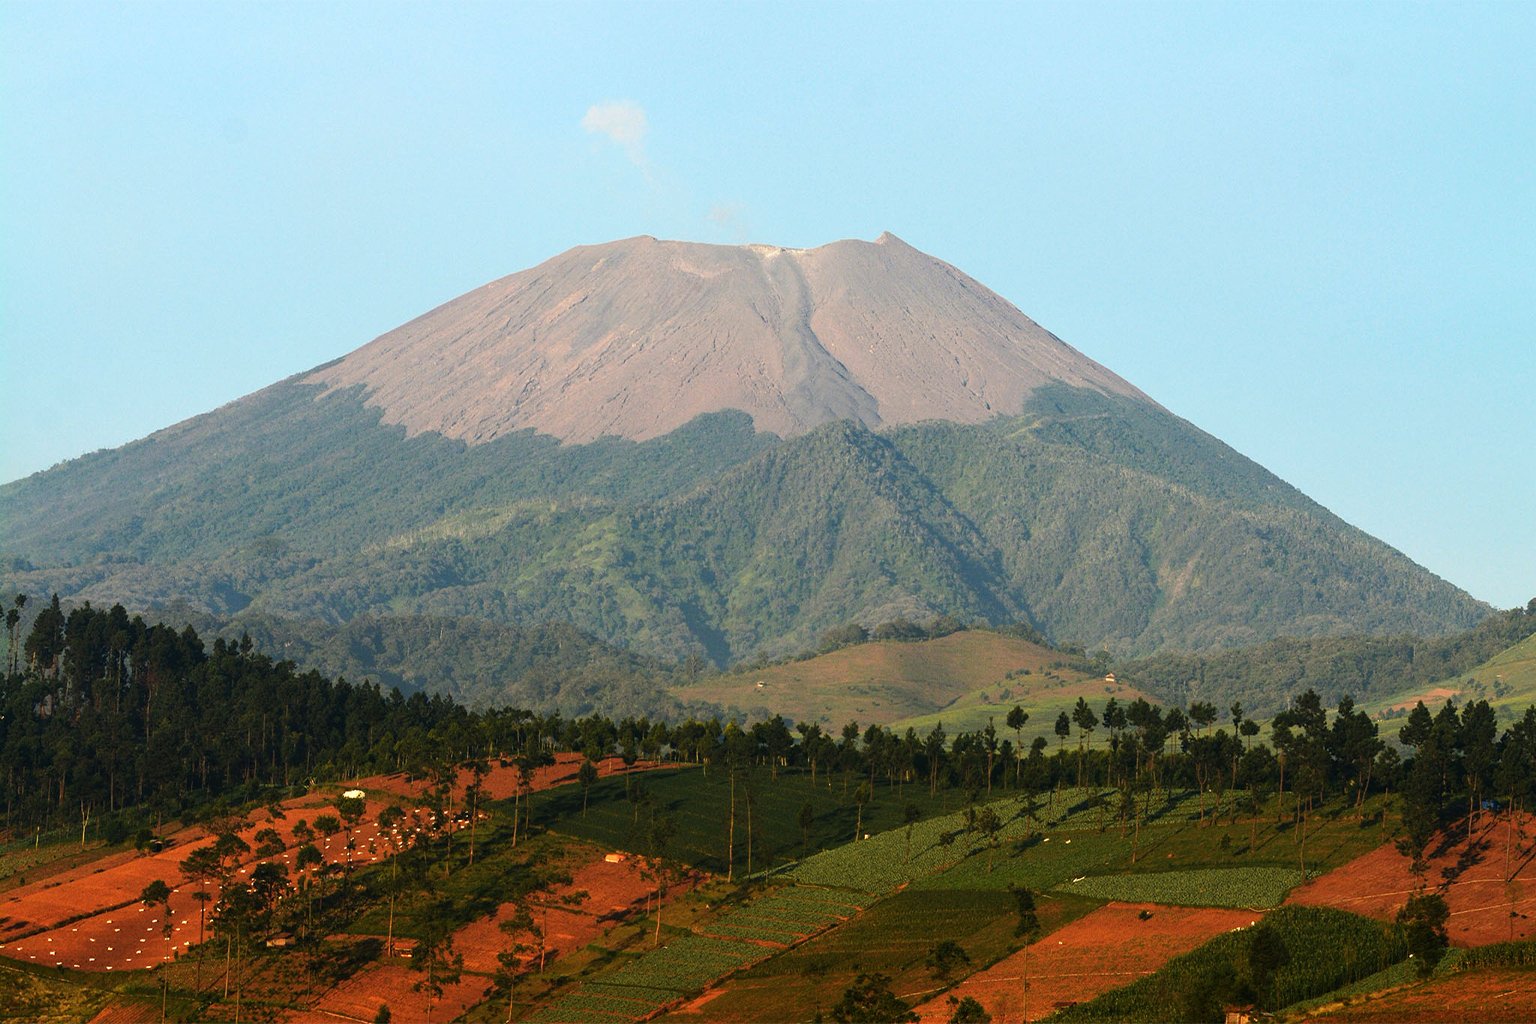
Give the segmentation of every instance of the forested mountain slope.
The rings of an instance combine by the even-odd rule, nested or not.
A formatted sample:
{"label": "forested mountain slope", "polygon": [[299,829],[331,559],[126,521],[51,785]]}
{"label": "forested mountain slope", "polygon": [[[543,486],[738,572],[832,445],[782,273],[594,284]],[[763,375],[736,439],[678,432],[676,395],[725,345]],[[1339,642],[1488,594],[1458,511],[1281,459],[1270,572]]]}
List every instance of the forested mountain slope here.
{"label": "forested mountain slope", "polygon": [[1050,389],[1019,416],[973,425],[931,422],[879,433],[842,421],[785,441],[752,432],[744,417],[717,413],[655,441],[562,445],[526,431],[474,448],[428,434],[406,439],[350,394],[319,398],[306,386],[286,383],[227,409],[114,452],[101,453],[3,488],[7,552],[15,556],[7,588],[141,608],[180,600],[224,616],[248,613],[340,623],[365,614],[469,617],[521,627],[559,621],[672,662],[695,652],[718,664],[803,650],[832,625],[945,615],[992,622],[1029,621],[1053,639],[1128,654],[1241,645],[1283,635],[1376,632],[1440,633],[1472,624],[1482,605],[1327,512],[1239,455],[1157,408],[1067,388]]}

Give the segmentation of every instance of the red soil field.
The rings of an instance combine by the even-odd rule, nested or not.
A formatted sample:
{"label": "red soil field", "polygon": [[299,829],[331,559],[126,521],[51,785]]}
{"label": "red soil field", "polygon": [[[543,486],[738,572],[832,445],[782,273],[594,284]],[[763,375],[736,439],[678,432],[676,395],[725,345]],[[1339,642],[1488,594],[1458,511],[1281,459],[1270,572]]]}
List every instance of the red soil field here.
{"label": "red soil field", "polygon": [[161,1008],[159,1004],[140,1000],[129,1000],[123,999],[109,1004],[89,1020],[89,1024],[157,1024],[161,1019]]}
{"label": "red soil field", "polygon": [[[643,908],[644,900],[654,888],[640,876],[640,865],[634,857],[616,864],[597,858],[572,871],[572,884],[556,888],[547,899],[551,906],[543,924],[546,930],[546,966],[598,939],[631,911]],[[289,1020],[298,1024],[335,1022],[339,1015],[371,1022],[381,1005],[389,1004],[394,1021],[425,1021],[427,997],[411,990],[423,975],[399,964],[381,964],[369,967],[322,995],[312,1008],[290,1015]],[[450,1020],[483,999],[491,984],[487,976],[500,968],[496,956],[513,941],[497,927],[512,905],[504,905],[493,915],[472,923],[453,933],[454,949],[464,957],[464,976],[460,983],[448,989],[432,1009],[433,1020]],[[577,891],[587,892],[587,898],[574,907],[556,906],[562,896]],[[531,970],[538,953],[523,954]]]}
{"label": "red soil field", "polygon": [[[208,831],[197,826],[172,833],[165,849],[156,854],[116,853],[13,889],[0,898],[0,957],[85,970],[106,971],[150,968],[184,953],[199,938],[197,889],[184,878],[178,864],[193,851],[214,841]],[[370,777],[352,785],[366,792],[364,813],[353,833],[353,864],[373,863],[390,856],[391,840],[427,825],[426,810],[417,808],[393,836],[382,834],[375,822],[390,796],[419,797],[426,784],[406,783],[403,775]],[[288,849],[272,859],[289,867],[291,878],[298,845],[292,832],[298,822],[336,811],[329,793],[314,793],[282,803],[283,818],[262,810],[252,813],[250,825],[238,834],[254,849],[255,833],[270,827],[277,831]],[[547,789],[575,780],[582,760],[581,754],[563,754],[534,775],[533,789]],[[143,889],[158,880],[172,887],[170,936],[163,933],[163,908],[147,908],[137,901]],[[497,764],[485,781],[488,798],[509,798],[517,785],[517,771]],[[330,865],[347,861],[345,833],[313,839]],[[612,757],[598,765],[601,776],[623,772],[623,760]],[[258,861],[250,855],[236,867],[234,878],[248,877]],[[454,822],[452,828],[467,830],[467,822]],[[460,798],[468,778],[461,775]]]}
{"label": "red soil field", "polygon": [[374,1021],[380,1006],[390,1006],[392,1020],[401,1022],[450,1021],[484,999],[491,984],[487,978],[465,973],[457,984],[444,987],[443,996],[432,1000],[429,1017],[428,994],[412,990],[425,976],[403,965],[387,964],[372,967],[362,971],[328,991],[313,1008],[290,1013],[285,1019],[296,1024],[337,1024],[337,1020]]}
{"label": "red soil field", "polygon": [[[197,848],[211,844],[213,838],[200,826],[174,832],[167,847],[158,854],[117,853],[13,890],[0,897],[0,957],[93,971],[131,970],[153,967],[186,951],[199,937],[197,889],[184,878],[178,864]],[[289,848],[272,859],[292,868],[297,846],[292,831],[298,822],[332,811],[325,796],[315,794],[283,803],[284,818],[274,818],[265,810],[252,814],[252,823],[238,834],[254,849],[256,832],[271,827]],[[370,799],[359,826],[354,830],[353,863],[367,863],[388,856],[389,844],[374,822],[384,802]],[[171,935],[163,934],[162,907],[147,908],[137,900],[144,887],[157,880],[171,886]],[[345,833],[313,839],[329,864],[346,862]],[[235,867],[234,879],[247,878],[258,861],[249,855]],[[418,814],[416,828],[426,821]]]}
{"label": "red soil field", "polygon": [[[542,791],[576,781],[584,756],[578,753],[557,753],[554,764],[536,769],[530,785],[533,791]],[[430,790],[430,782],[424,779],[407,780],[404,772],[361,779],[352,785],[367,791],[382,791],[418,800]],[[504,766],[494,758],[490,763],[490,772],[482,781],[485,799],[510,799],[518,789],[519,775],[516,766]],[[625,772],[623,759],[611,757],[597,763],[600,778]],[[453,799],[458,805],[463,802],[466,788],[473,781],[469,773],[461,770],[456,780]],[[659,763],[641,761],[629,770],[638,771],[665,766]]]}
{"label": "red soil field", "polygon": [[[1470,841],[1462,829],[1435,840],[1430,847],[1429,869],[1424,876],[1426,887],[1443,895],[1452,911],[1446,928],[1453,944],[1465,946],[1536,937],[1536,822],[1536,815],[1488,814]],[[1389,843],[1326,874],[1291,893],[1287,903],[1330,906],[1384,920],[1391,920],[1419,884],[1411,872],[1411,861]],[[1506,883],[1506,859],[1513,879]]]}
{"label": "red soil field", "polygon": [[[192,851],[213,841],[205,829],[195,827],[174,832],[167,847],[159,854],[116,853],[13,890],[0,897],[0,956],[88,970],[117,970],[149,967],[168,960],[197,940],[198,906],[178,866]],[[352,785],[367,792],[364,815],[354,833],[353,863],[373,863],[389,855],[391,837],[382,834],[375,823],[386,794],[414,798],[426,790],[425,782],[407,783],[403,774],[370,777]],[[292,830],[299,820],[335,812],[329,796],[318,792],[281,804],[285,817],[273,818],[264,810],[252,814],[252,825],[239,833],[254,848],[256,832],[271,826],[289,848],[274,860],[292,866],[296,846]],[[536,791],[575,781],[583,757],[577,754],[560,754],[553,765],[539,769],[531,784]],[[145,909],[136,901],[143,888],[156,880],[171,886],[172,936],[161,935],[159,912]],[[517,770],[495,763],[485,783],[488,798],[509,798],[518,784]],[[313,840],[331,864],[347,860],[344,834]],[[623,760],[611,757],[599,764],[600,776],[623,772]],[[236,877],[248,876],[257,861],[250,857],[237,868]],[[419,809],[403,828],[422,827],[427,819]],[[459,798],[469,778],[461,773]]]}
{"label": "red soil field", "polygon": [[[975,997],[999,1024],[1014,1024],[1024,1019],[1023,980],[1028,977],[1027,1020],[1037,1020],[1053,1014],[1058,1003],[1087,1001],[1106,991],[1125,985],[1153,972],[1174,957],[1190,951],[1219,934],[1256,923],[1262,915],[1252,911],[1112,902],[1039,939],[1031,946],[970,977],[950,991],[916,1007],[923,1024],[942,1024],[953,1012],[946,999]],[[1138,915],[1145,910],[1153,915],[1143,922]]]}
{"label": "red soil field", "polygon": [[1525,1024],[1536,1019],[1536,970],[1490,969],[1458,974],[1352,1003],[1344,1007],[1305,1017],[1333,1024],[1379,1022],[1383,1024],[1435,1024],[1446,1021],[1476,1021],[1485,1024]]}
{"label": "red soil field", "polygon": [[[618,921],[634,910],[643,910],[648,896],[654,893],[654,885],[641,877],[639,860],[630,858],[617,864],[598,859],[572,871],[572,884],[558,888],[538,902],[548,908],[543,922],[547,962],[598,939]],[[455,932],[453,938],[455,947],[464,957],[464,969],[490,974],[498,969],[497,954],[507,948],[512,940],[498,926],[512,910],[512,904],[504,904],[494,916],[480,919]],[[560,897],[576,891],[585,891],[588,897],[573,907],[559,906]],[[533,942],[532,935],[518,936],[519,941]],[[537,960],[535,952],[525,954],[525,960]],[[669,895],[678,893],[679,888],[674,886]]]}

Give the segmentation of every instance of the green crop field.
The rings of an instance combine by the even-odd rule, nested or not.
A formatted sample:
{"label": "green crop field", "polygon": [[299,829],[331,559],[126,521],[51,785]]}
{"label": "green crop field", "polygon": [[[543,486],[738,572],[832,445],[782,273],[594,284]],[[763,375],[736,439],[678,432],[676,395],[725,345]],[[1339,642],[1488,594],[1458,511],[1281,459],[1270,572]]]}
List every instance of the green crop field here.
{"label": "green crop field", "polygon": [[856,915],[860,908],[845,893],[791,885],[747,904],[735,908],[721,921],[703,927],[708,934],[772,942],[787,946]]}
{"label": "green crop field", "polygon": [[1182,905],[1266,909],[1279,905],[1290,890],[1305,880],[1299,869],[1272,867],[1234,867],[1092,876],[1059,884],[1055,891],[1107,901],[1146,902]]}
{"label": "green crop field", "polygon": [[[638,803],[628,797],[623,779],[607,778],[592,787],[585,817],[581,811],[581,791],[574,784],[539,796],[535,816],[555,830],[616,848],[645,852],[644,826],[653,807],[658,814],[670,816],[676,828],[665,851],[669,857],[715,873],[726,873],[727,830],[731,804],[731,781],[725,770],[682,767],[639,773],[630,779],[645,794]],[[860,779],[821,775],[813,788],[806,772],[781,773],[775,781],[766,769],[738,774],[734,872],[738,878],[748,872],[748,792],[751,796],[752,873],[789,864],[803,855],[852,841],[859,812],[851,796]],[[873,833],[899,825],[907,802],[916,805],[925,817],[952,812],[963,798],[951,790],[930,798],[926,787],[910,785],[898,790],[879,784],[863,810],[863,831]],[[815,819],[804,844],[797,818],[804,805],[810,804]]]}
{"label": "green crop field", "polygon": [[696,935],[671,938],[665,945],[630,958],[616,970],[603,973],[599,980],[583,982],[575,992],[564,995],[525,1019],[540,1022],[580,1022],[594,1019],[639,1020],[671,1002],[701,989],[716,978],[769,956],[772,950],[753,943]]}
{"label": "green crop field", "polygon": [[[935,944],[947,940],[956,942],[970,958],[970,966],[956,973],[955,978],[990,964],[1018,947],[1012,933],[1016,919],[1013,896],[1005,891],[927,892],[906,890],[881,900],[853,920],[761,963],[731,979],[707,1004],[709,1021],[810,1020],[827,1011],[860,972],[881,972],[891,977],[893,990],[911,1003],[939,991],[946,982],[933,976],[924,963]],[[1095,908],[1096,902],[1069,897],[1047,896],[1039,901],[1038,912],[1043,929],[1052,930]],[[676,1014],[662,1019],[682,1021],[699,1019],[693,1015]]]}
{"label": "green crop field", "polygon": [[588,1020],[637,1020],[704,987],[717,978],[773,956],[777,950],[858,914],[859,906],[842,894],[786,885],[744,903],[726,902],[714,917],[698,925],[698,933],[672,936],[663,946],[621,956],[527,1018],[549,1024]]}
{"label": "green crop field", "polygon": [[[1284,1008],[1285,1018],[1292,1018],[1304,1014],[1318,1006],[1414,984],[1419,980],[1415,963],[1410,959],[1404,959],[1388,967],[1319,995],[1297,1001]],[[1432,972],[1432,977],[1440,978],[1452,975],[1462,968],[1468,951],[1460,948],[1450,947]]]}
{"label": "green crop field", "polygon": [[824,851],[795,865],[786,873],[801,883],[844,887],[867,893],[888,893],[903,884],[932,875],[973,855],[1006,859],[1005,846],[1024,838],[1036,825],[1021,813],[1025,802],[1017,798],[1003,798],[990,804],[1002,822],[995,851],[981,834],[966,831],[966,818],[963,811],[922,821],[909,828],[901,827],[872,835],[869,839]]}

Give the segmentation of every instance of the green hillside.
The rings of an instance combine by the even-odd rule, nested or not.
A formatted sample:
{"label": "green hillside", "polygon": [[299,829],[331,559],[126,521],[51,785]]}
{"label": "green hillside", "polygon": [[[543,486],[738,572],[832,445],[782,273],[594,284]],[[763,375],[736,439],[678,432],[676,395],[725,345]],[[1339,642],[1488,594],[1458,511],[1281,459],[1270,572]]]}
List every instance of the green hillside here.
{"label": "green hillside", "polygon": [[[1475,695],[1494,700],[1492,673],[1481,666],[1536,633],[1536,604],[1492,614],[1469,630],[1440,637],[1398,636],[1284,637],[1241,649],[1203,654],[1168,653],[1116,664],[1116,671],[1126,680],[1176,704],[1205,699],[1221,703],[1239,699],[1254,715],[1266,716],[1284,708],[1291,698],[1310,688],[1330,706],[1346,695],[1354,698],[1359,705],[1377,712],[1440,690],[1460,690],[1462,676],[1481,680],[1488,689]],[[1512,690],[1506,708],[1518,700]]]}
{"label": "green hillside", "polygon": [[1423,701],[1433,710],[1447,699],[1454,698],[1459,705],[1476,700],[1487,700],[1495,710],[1502,724],[1508,724],[1523,715],[1527,707],[1536,704],[1536,635],[1532,635],[1472,668],[1426,685],[1408,686],[1362,703],[1362,708],[1377,717],[1389,718],[1404,717],[1418,701]]}
{"label": "green hillside", "polygon": [[1439,633],[1472,625],[1487,608],[1346,524],[1207,434],[1149,404],[1057,387],[1040,391],[1019,416],[972,426],[934,422],[877,433],[843,421],[785,441],[755,432],[742,414],[709,414],[658,440],[564,444],[524,431],[478,447],[385,426],[355,392],[317,398],[312,388],[289,381],[115,451],[97,453],[0,488],[4,588],[139,609],[181,602],[227,618],[245,615],[340,624],[365,615],[467,618],[502,625],[568,624],[605,642],[672,663],[694,654],[719,665],[804,651],[827,629],[851,621],[928,620],[942,614],[976,622],[1030,622],[1051,639],[1127,655],[1239,646],[1286,634]]}
{"label": "green hillside", "polygon": [[855,645],[807,659],[713,676],[690,685],[674,685],[670,692],[679,699],[738,709],[756,718],[781,713],[788,721],[813,723],[835,731],[849,721],[890,726],[902,731],[910,725],[925,733],[941,720],[948,731],[983,729],[990,717],[1005,732],[1004,718],[1016,703],[1032,714],[1025,738],[1050,734],[1057,710],[1070,709],[1081,695],[1099,704],[1110,695],[1127,702],[1141,695],[1127,687],[1106,683],[1101,674],[1090,672],[1076,659],[1019,638],[986,630],[968,630],[925,641],[879,641]]}

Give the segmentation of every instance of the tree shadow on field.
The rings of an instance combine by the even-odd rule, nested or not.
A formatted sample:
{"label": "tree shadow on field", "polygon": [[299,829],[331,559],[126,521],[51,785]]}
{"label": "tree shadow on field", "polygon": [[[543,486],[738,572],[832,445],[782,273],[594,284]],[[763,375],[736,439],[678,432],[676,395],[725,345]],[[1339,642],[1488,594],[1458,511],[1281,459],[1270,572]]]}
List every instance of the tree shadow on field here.
{"label": "tree shadow on field", "polygon": [[315,957],[314,968],[317,979],[327,985],[333,986],[353,976],[364,966],[379,959],[384,947],[383,941],[375,936],[351,942],[324,945]]}

